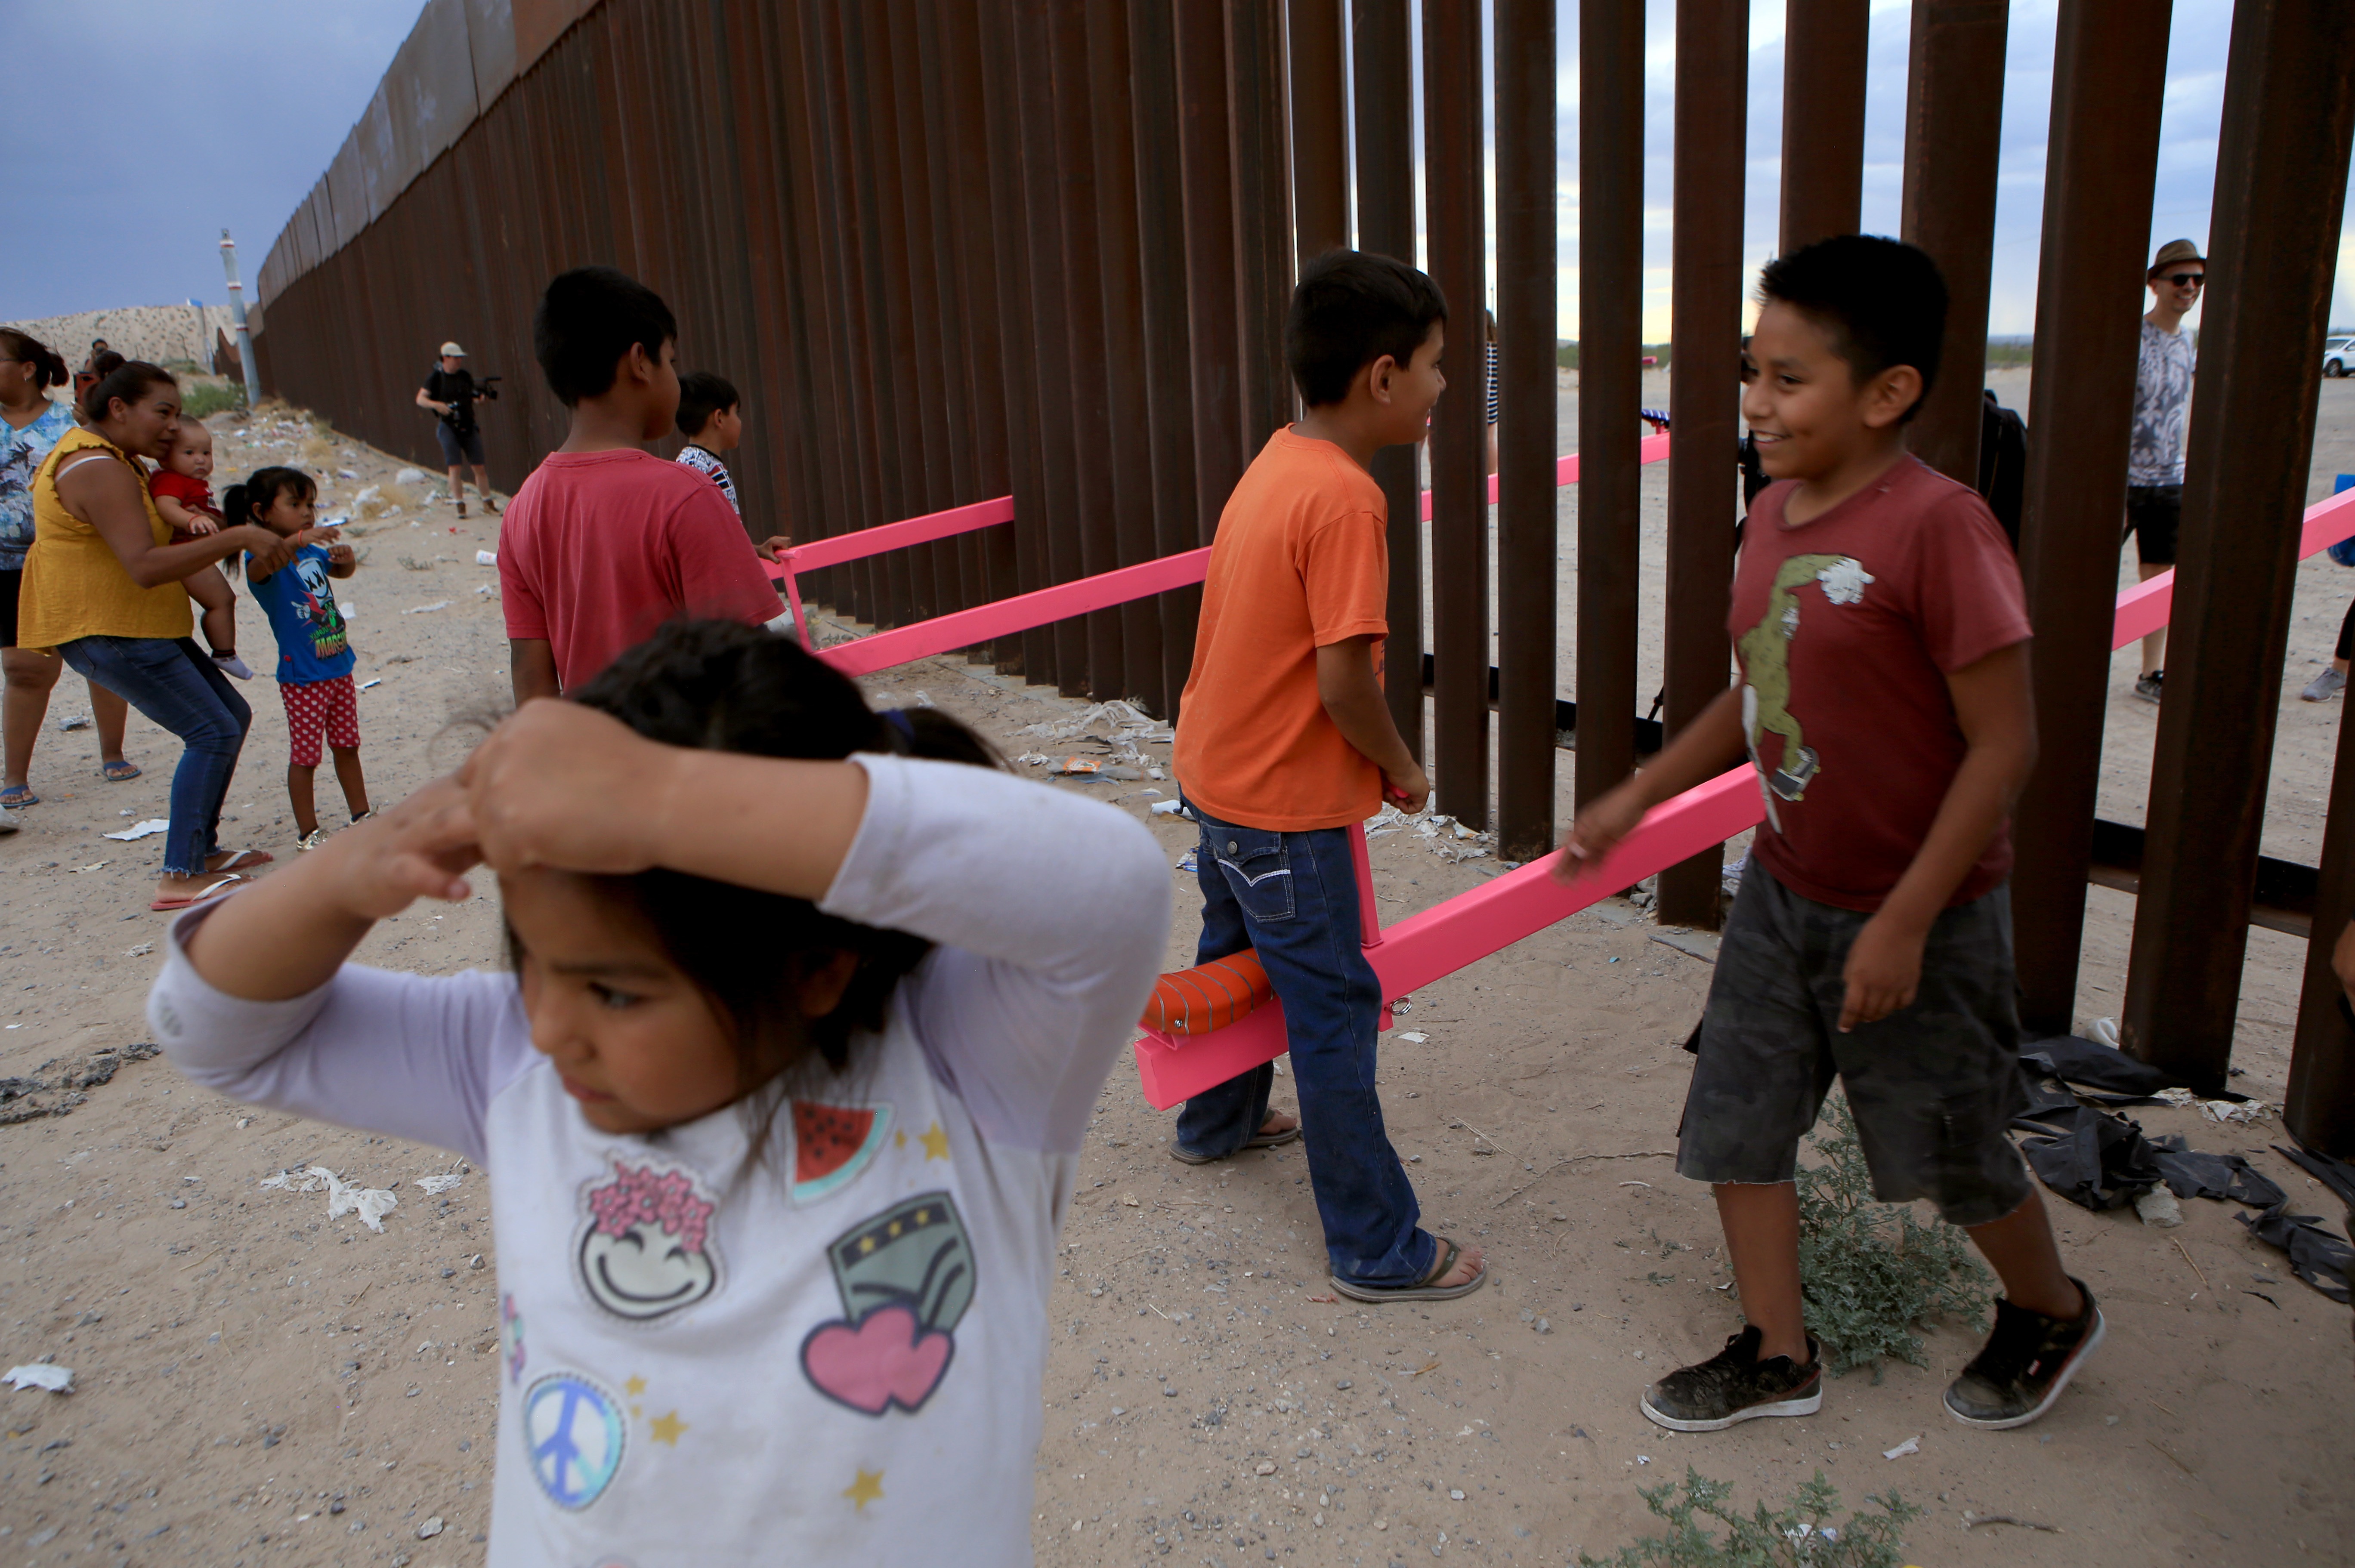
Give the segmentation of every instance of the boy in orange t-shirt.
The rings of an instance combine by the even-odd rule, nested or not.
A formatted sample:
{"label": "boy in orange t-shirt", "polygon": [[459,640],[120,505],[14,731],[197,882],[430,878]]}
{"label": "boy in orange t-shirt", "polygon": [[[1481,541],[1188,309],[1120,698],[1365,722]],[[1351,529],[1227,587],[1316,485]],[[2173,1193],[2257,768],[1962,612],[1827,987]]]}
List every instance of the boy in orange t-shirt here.
{"label": "boy in orange t-shirt", "polygon": [[1198,870],[1205,900],[1198,964],[1254,949],[1283,1007],[1303,1121],[1268,1114],[1272,1064],[1190,1098],[1179,1115],[1173,1156],[1193,1165],[1304,1137],[1336,1289],[1358,1300],[1432,1299],[1467,1295],[1486,1279],[1480,1254],[1418,1230],[1419,1204],[1386,1135],[1374,1080],[1380,987],[1360,945],[1359,898],[1347,828],[1377,812],[1386,792],[1410,812],[1423,807],[1430,784],[1388,715],[1378,657],[1387,629],[1386,499],[1367,467],[1381,446],[1421,441],[1440,390],[1446,302],[1427,276],[1388,257],[1335,251],[1305,268],[1285,322],[1285,356],[1307,409],[1303,421],[1273,433],[1231,494],[1213,541],[1191,671],[1182,699],[1173,758],[1185,800],[1202,828]]}

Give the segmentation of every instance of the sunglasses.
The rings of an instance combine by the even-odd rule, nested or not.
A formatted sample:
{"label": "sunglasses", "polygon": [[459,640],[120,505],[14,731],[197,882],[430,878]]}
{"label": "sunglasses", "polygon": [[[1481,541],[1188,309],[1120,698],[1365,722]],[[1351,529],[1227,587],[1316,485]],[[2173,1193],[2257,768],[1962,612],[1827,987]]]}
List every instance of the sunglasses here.
{"label": "sunglasses", "polygon": [[2191,286],[2200,286],[2204,284],[2204,273],[2179,272],[2163,276],[2163,281],[2178,287]]}

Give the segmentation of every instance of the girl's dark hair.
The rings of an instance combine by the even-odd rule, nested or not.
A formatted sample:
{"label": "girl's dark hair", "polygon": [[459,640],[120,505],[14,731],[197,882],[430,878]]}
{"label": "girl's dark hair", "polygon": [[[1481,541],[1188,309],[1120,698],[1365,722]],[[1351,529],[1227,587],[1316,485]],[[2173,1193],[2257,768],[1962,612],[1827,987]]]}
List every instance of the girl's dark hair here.
{"label": "girl's dark hair", "polygon": [[62,357],[36,338],[14,328],[0,328],[0,347],[5,347],[8,357],[34,364],[36,389],[46,390],[48,387],[67,384],[70,374]]}
{"label": "girl's dark hair", "polygon": [[[799,1039],[837,1074],[850,1066],[850,1040],[858,1031],[880,1029],[893,988],[931,950],[927,939],[823,914],[815,902],[658,868],[599,882],[645,917],[673,963],[697,986],[730,1028],[745,1088],[808,1060],[791,1051]],[[937,709],[872,711],[856,684],[790,640],[733,622],[682,619],[670,623],[567,697],[617,719],[642,736],[669,745],[779,758],[833,760],[858,752],[893,753],[995,768],[1003,764],[987,742]],[[790,981],[836,951],[853,954],[858,966],[837,1007],[824,1017],[803,1019]],[[761,1147],[783,1093],[754,1103],[755,1150]],[[520,956],[509,930],[510,956]]]}
{"label": "girl's dark hair", "polygon": [[97,378],[84,392],[80,407],[85,421],[94,423],[105,418],[112,400],[120,399],[127,404],[138,402],[153,386],[172,386],[176,391],[176,379],[161,367],[145,361],[125,360],[111,352],[93,362],[92,370]]}
{"label": "girl's dark hair", "polygon": [[[229,485],[222,496],[222,513],[228,528],[258,523],[260,515],[272,509],[281,496],[291,493],[300,497],[315,497],[317,485],[311,475],[300,469],[273,465],[258,469],[241,484]],[[242,553],[234,553],[222,562],[233,574],[240,570]]]}

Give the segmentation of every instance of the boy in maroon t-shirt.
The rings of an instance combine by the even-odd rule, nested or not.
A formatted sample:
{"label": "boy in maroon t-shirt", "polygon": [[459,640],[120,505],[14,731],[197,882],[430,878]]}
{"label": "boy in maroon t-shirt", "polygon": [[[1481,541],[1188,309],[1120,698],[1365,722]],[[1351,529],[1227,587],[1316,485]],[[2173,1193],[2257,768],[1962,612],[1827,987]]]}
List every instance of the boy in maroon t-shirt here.
{"label": "boy in maroon t-shirt", "polygon": [[1773,484],[1752,507],[1729,615],[1742,677],[1641,773],[1581,813],[1565,841],[1561,875],[1600,859],[1651,806],[1704,781],[1745,750],[1759,773],[1767,815],[1724,932],[1679,1134],[1678,1172],[1712,1184],[1748,1325],[1716,1358],[1672,1373],[1645,1392],[1643,1413],[1674,1431],[1714,1431],[1756,1416],[1813,1414],[1821,1405],[1821,1366],[1804,1323],[1797,1252],[1796,1149],[1836,1076],[1843,1083],[1879,1199],[1931,1200],[1973,1237],[2006,1288],[1988,1342],[1945,1392],[1948,1413],[1971,1426],[2021,1426],[2047,1411],[2104,1333],[2091,1293],[2065,1272],[2042,1203],[2005,1130],[2021,1104],[2014,1006],[2007,815],[2036,757],[2023,591],[2004,536],[1977,495],[1906,454],[1902,431],[1935,378],[1946,308],[1945,286],[1925,253],[1892,240],[1844,235],[1770,263],[1745,366],[1743,411]]}
{"label": "boy in maroon t-shirt", "polygon": [[517,704],[580,686],[670,618],[691,614],[766,625],[781,618],[781,602],[732,507],[709,480],[644,449],[669,429],[679,403],[675,317],[657,293],[613,268],[585,267],[559,274],[546,290],[535,317],[535,350],[550,387],[571,411],[569,439],[537,468],[512,497],[501,524],[498,569],[511,650],[511,676]]}

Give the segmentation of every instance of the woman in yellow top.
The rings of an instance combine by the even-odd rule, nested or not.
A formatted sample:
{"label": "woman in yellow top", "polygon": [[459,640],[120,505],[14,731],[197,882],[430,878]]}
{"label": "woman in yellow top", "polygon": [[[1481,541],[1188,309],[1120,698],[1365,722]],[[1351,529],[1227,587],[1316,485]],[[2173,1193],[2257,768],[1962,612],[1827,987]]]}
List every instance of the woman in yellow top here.
{"label": "woman in yellow top", "polygon": [[274,571],[292,558],[296,544],[255,526],[232,527],[176,546],[149,496],[142,457],[163,458],[175,434],[180,409],[176,382],[157,366],[135,361],[123,365],[90,387],[82,398],[83,428],[60,436],[33,481],[35,533],[20,591],[18,642],[27,648],[54,647],[73,670],[115,692],[186,744],[172,784],[163,874],[152,909],[182,909],[243,881],[237,869],[271,860],[262,850],[221,851],[215,839],[219,814],[251,716],[250,708],[195,643],[184,579],[239,551],[251,551],[257,571]]}

